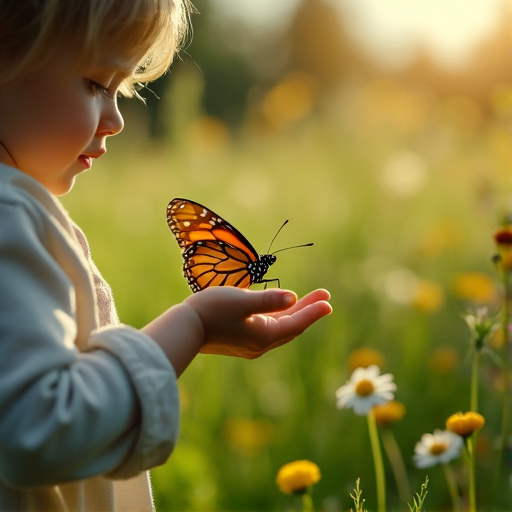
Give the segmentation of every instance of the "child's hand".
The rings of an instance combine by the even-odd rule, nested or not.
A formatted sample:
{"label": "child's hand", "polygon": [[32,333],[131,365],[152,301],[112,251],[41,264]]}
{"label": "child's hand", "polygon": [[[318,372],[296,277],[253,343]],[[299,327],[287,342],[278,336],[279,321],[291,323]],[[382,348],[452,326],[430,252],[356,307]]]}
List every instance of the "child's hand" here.
{"label": "child's hand", "polygon": [[261,291],[253,291],[231,287],[210,287],[187,298],[184,303],[195,311],[204,331],[204,344],[199,352],[204,353],[235,356],[250,359],[256,358],[268,351],[292,340],[320,318],[332,312],[332,308],[328,302],[330,295],[326,290],[315,290],[299,300],[293,292],[280,289],[273,289]]}
{"label": "child's hand", "polygon": [[331,295],[325,290],[316,290],[297,301],[296,295],[292,292],[280,289],[253,291],[231,287],[211,287],[190,296],[183,302],[172,307],[141,330],[147,334],[160,346],[171,363],[179,377],[198,352],[213,354],[236,356],[249,359],[255,358],[274,348],[290,341],[323,316],[331,313],[332,309],[328,301]]}

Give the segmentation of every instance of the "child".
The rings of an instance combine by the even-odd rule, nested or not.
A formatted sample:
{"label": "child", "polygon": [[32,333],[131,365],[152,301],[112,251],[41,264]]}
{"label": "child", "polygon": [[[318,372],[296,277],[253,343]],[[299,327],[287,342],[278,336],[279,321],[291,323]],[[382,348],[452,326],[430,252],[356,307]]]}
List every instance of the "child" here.
{"label": "child", "polygon": [[77,176],[106,152],[106,138],[121,132],[124,123],[117,107],[117,94],[134,95],[134,84],[155,79],[167,69],[187,27],[188,7],[185,0],[1,0],[0,9],[0,510],[74,511],[153,510],[146,470],[165,462],[176,443],[179,417],[177,379],[198,352],[254,358],[294,338],[331,310],[326,290],[316,290],[298,301],[292,292],[279,289],[252,291],[226,287],[211,288],[188,297],[183,303],[173,306],[140,331],[118,322],[111,293],[91,259],[86,239],[55,198],[70,191]]}

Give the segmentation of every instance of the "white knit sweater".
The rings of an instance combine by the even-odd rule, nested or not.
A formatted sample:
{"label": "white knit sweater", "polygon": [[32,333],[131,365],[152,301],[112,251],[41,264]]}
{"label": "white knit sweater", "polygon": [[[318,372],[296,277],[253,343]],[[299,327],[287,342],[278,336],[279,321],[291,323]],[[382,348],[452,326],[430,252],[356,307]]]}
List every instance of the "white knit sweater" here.
{"label": "white knit sweater", "polygon": [[54,197],[36,181],[18,170],[0,164],[0,511],[152,511],[152,499],[146,470],[165,462],[173,448],[178,434],[179,408],[176,377],[172,367],[157,344],[138,330],[119,324],[111,292],[92,261],[86,239]]}

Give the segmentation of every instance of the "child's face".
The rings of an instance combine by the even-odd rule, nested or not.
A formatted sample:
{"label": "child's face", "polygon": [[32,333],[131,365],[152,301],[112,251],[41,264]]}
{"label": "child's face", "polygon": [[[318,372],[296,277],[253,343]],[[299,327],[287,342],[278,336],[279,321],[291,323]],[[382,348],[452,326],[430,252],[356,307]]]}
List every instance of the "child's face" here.
{"label": "child's face", "polygon": [[117,91],[121,83],[135,67],[137,59],[104,58],[99,63],[77,69],[72,65],[73,56],[68,54],[56,54],[46,65],[0,90],[0,150],[0,160],[23,171],[37,180],[55,195],[62,195],[70,190],[77,175],[90,168],[94,159],[103,155],[106,150],[106,137],[120,133],[123,127],[123,120],[117,106]]}

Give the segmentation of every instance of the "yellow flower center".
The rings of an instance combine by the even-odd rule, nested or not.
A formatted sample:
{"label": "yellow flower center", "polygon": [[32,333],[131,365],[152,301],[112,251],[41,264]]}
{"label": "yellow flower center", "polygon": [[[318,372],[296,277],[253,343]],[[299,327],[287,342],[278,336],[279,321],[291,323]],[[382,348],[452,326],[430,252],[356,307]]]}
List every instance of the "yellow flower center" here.
{"label": "yellow flower center", "polygon": [[437,443],[433,443],[430,448],[430,454],[433,455],[439,455],[446,451],[447,447],[448,446],[444,443],[438,442]]}
{"label": "yellow flower center", "polygon": [[370,380],[364,379],[360,381],[359,381],[355,387],[355,391],[357,395],[364,397],[371,395],[375,390],[375,388],[373,384]]}

